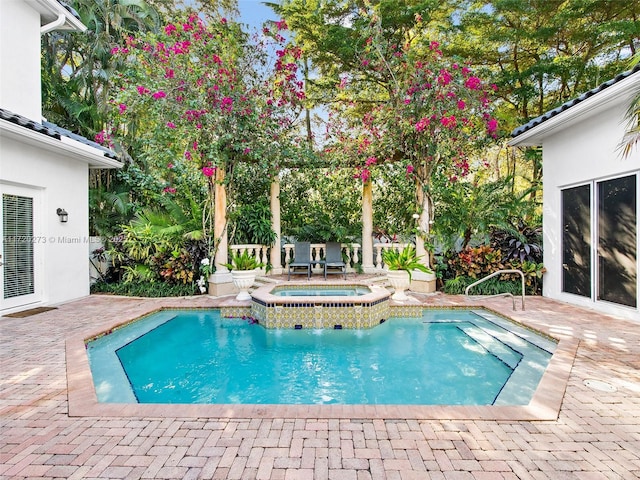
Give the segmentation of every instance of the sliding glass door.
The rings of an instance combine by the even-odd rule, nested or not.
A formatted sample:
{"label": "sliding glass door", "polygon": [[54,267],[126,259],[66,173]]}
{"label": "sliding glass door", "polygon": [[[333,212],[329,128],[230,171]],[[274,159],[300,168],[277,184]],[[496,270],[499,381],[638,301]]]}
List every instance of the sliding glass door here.
{"label": "sliding glass door", "polygon": [[604,181],[598,183],[598,299],[632,307],[637,307],[637,230],[636,175]]}
{"label": "sliding glass door", "polygon": [[637,174],[594,182],[562,190],[561,194],[562,210],[562,291],[600,301],[605,301],[634,308],[638,306],[637,248],[638,244]]}
{"label": "sliding glass door", "polygon": [[587,297],[591,297],[591,210],[590,206],[591,198],[591,186],[587,184],[562,191],[562,223],[563,227],[562,246],[562,287],[565,292]]}

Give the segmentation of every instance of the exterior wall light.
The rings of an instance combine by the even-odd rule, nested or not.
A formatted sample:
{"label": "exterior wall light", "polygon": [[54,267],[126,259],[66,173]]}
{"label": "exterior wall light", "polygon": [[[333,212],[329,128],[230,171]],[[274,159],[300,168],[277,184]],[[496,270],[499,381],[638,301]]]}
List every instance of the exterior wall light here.
{"label": "exterior wall light", "polygon": [[68,220],[68,212],[62,208],[57,208],[56,212],[59,217],[61,223],[66,223]]}

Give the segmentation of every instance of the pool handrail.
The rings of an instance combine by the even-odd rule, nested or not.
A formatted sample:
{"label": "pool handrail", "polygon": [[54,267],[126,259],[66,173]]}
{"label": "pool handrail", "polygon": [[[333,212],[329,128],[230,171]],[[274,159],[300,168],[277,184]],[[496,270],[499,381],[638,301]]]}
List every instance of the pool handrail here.
{"label": "pool handrail", "polygon": [[[466,287],[465,291],[465,295],[469,297],[469,292],[471,288],[476,286],[491,278],[495,277],[495,276],[507,273],[516,273],[520,275],[521,279],[521,284],[522,310],[525,310],[525,277],[523,272],[519,270],[515,269],[506,269],[504,270],[500,270],[492,273],[473,283]],[[511,293],[506,292],[501,294],[491,295],[486,295],[487,298],[499,296],[509,296],[514,297]],[[515,298],[513,298],[513,310],[516,310],[515,302]]]}

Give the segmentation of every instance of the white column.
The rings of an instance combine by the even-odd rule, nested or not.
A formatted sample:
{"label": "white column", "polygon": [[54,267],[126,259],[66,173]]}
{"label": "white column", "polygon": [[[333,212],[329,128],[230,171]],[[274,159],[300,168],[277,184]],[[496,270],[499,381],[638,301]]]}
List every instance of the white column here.
{"label": "white column", "polygon": [[209,295],[219,296],[231,294],[236,291],[233,285],[231,273],[227,267],[222,264],[228,263],[228,250],[227,227],[226,207],[227,202],[226,197],[226,189],[224,184],[225,174],[224,168],[218,167],[215,174],[214,199],[214,240],[217,244],[214,262],[216,270],[209,278]]}
{"label": "white column", "polygon": [[[424,192],[421,184],[416,181],[416,196],[417,204],[421,206],[421,211],[417,220],[418,224],[418,230],[421,234],[416,236],[416,254],[421,257],[420,262],[428,267],[430,263],[429,255],[424,246],[425,241],[428,237],[430,229],[431,210],[430,197]],[[434,273],[426,273],[415,270],[413,270],[410,290],[414,292],[423,293],[431,293],[435,292],[436,286],[436,278]]]}
{"label": "white column", "polygon": [[372,184],[370,180],[363,183],[362,194],[362,266],[364,273],[375,273],[376,271],[373,261],[373,211],[372,188]]}
{"label": "white column", "polygon": [[272,224],[272,228],[276,235],[275,243],[270,250],[270,262],[272,266],[271,273],[274,274],[281,274],[283,270],[281,262],[281,230],[280,193],[280,186],[279,177],[275,174],[270,186],[270,204]]}

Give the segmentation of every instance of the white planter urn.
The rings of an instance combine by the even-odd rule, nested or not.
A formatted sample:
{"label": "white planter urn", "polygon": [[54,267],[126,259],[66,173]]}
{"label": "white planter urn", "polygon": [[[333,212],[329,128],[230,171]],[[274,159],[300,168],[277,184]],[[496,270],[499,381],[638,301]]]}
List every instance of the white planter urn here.
{"label": "white planter urn", "polygon": [[234,285],[239,291],[238,295],[236,296],[236,300],[251,300],[251,296],[248,291],[253,284],[255,280],[257,274],[256,269],[252,270],[232,270],[231,274]]}
{"label": "white planter urn", "polygon": [[395,293],[391,297],[391,299],[399,301],[405,301],[410,298],[404,293],[410,286],[411,282],[410,280],[409,273],[405,270],[388,270],[387,273],[388,280],[391,286],[395,289]]}

